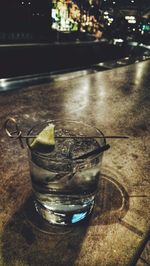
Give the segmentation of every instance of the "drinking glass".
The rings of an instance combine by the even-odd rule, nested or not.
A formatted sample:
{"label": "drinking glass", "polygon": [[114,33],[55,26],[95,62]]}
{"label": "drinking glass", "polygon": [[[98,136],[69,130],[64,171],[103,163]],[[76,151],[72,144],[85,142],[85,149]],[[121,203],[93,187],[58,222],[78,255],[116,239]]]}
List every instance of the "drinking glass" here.
{"label": "drinking glass", "polygon": [[[43,219],[54,225],[69,225],[77,223],[88,218],[93,209],[95,197],[97,192],[100,175],[100,170],[102,161],[103,153],[107,146],[105,138],[103,134],[99,129],[82,122],[66,120],[50,120],[35,125],[28,133],[27,143],[28,147],[29,161],[32,188],[35,208],[36,210]],[[53,123],[55,126],[55,146],[39,145],[34,149],[30,146],[33,140],[32,136],[38,135],[49,123]]]}

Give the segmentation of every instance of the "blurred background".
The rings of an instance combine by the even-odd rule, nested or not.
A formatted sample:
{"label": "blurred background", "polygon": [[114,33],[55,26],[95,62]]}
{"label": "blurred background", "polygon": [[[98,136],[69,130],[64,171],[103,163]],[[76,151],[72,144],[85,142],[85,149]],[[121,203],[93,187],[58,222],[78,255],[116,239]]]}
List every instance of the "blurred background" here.
{"label": "blurred background", "polygon": [[[89,67],[94,64],[100,64],[96,67],[102,70],[119,64],[122,65],[140,60],[146,60],[150,58],[150,0],[53,0],[1,0],[0,7],[0,78],[17,77],[17,76],[51,72],[52,71],[60,71],[68,69],[72,69]],[[118,63],[114,60],[122,59]],[[109,61],[109,64],[104,64]]]}

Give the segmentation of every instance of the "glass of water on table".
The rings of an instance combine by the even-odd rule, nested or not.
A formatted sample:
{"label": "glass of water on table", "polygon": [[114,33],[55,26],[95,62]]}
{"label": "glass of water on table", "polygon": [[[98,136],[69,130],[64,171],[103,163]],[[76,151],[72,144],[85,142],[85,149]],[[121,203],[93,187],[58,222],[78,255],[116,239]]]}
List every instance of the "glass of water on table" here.
{"label": "glass of water on table", "polygon": [[95,198],[98,188],[103,152],[110,146],[106,144],[106,140],[101,131],[94,127],[81,122],[66,120],[55,120],[53,121],[48,121],[35,125],[28,133],[28,138],[26,139],[28,147],[30,170],[35,209],[43,219],[54,225],[72,225],[88,218],[93,209]]}

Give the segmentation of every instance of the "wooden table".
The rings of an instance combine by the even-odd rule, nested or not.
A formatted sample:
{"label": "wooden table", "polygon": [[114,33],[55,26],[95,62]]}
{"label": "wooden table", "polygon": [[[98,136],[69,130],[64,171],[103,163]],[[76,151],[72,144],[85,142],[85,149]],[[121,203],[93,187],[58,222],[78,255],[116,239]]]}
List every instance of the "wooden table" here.
{"label": "wooden table", "polygon": [[[0,94],[0,148],[1,174],[0,183],[0,221],[1,243],[0,247],[1,253],[0,265],[14,266],[54,266],[70,266],[74,265],[81,266],[123,266],[135,264],[148,238],[150,221],[150,181],[149,177],[150,169],[150,67],[150,60],[136,64],[93,74],[84,75],[80,77],[67,79],[67,75],[52,81],[48,84],[29,87]],[[66,118],[85,121],[101,129],[104,134],[115,134],[130,135],[130,140],[109,140],[111,148],[104,154],[102,172],[95,208],[89,222],[67,230],[50,230],[48,234],[37,228],[36,221],[32,221],[26,211],[27,202],[31,193],[31,185],[29,171],[27,149],[22,149],[17,141],[8,139],[2,129],[3,123],[9,115],[16,118],[24,133],[35,123],[47,119]]]}

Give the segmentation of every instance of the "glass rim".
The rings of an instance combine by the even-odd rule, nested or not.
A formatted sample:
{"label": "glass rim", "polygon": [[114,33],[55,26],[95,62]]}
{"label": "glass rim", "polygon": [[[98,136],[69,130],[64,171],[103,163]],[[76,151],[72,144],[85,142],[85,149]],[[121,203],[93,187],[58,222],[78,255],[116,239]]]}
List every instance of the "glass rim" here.
{"label": "glass rim", "polygon": [[[82,121],[67,119],[48,119],[43,121],[42,120],[39,124],[38,122],[34,124],[34,126],[28,130],[27,135],[28,136],[29,136],[33,129],[43,124],[59,122],[64,122],[80,124],[87,126],[90,128],[95,130],[95,132],[99,134],[100,137],[101,135],[104,142],[104,145],[106,145],[106,139],[102,131],[96,127],[87,123],[86,123]],[[26,139],[26,143],[28,147],[29,150],[34,154],[38,155],[38,156],[46,159],[49,156],[44,155],[41,153],[37,151],[35,151],[30,147],[29,143],[29,139],[27,137]],[[82,159],[78,159],[80,160],[75,159],[63,158],[64,163],[65,162],[70,161],[75,161],[84,160]],[[95,158],[100,155],[101,152],[98,153],[98,154],[90,156],[89,158],[86,158],[86,161]],[[62,159],[55,159],[51,158],[51,161],[58,162],[62,162]],[[94,139],[96,139],[95,137]]]}

